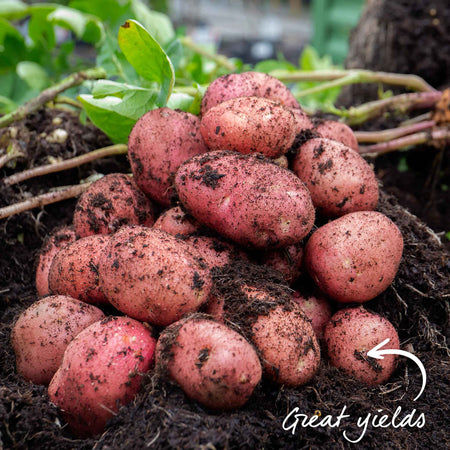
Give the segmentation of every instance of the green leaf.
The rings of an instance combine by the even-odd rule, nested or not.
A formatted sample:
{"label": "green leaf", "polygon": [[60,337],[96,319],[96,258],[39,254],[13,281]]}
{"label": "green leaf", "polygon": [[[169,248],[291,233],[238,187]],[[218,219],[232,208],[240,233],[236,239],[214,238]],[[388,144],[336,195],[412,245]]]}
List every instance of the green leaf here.
{"label": "green leaf", "polygon": [[54,28],[48,21],[48,15],[56,8],[53,6],[49,6],[43,5],[38,8],[34,8],[31,15],[28,27],[28,34],[36,46],[43,48],[47,52],[53,49],[56,43]]}
{"label": "green leaf", "polygon": [[22,18],[26,16],[28,12],[28,5],[20,0],[2,0],[0,3],[0,16],[5,18],[9,20],[14,20]]}
{"label": "green leaf", "polygon": [[18,105],[9,98],[5,96],[0,95],[0,113],[2,114],[6,114],[13,111],[17,108]]}
{"label": "green leaf", "polygon": [[254,68],[255,71],[259,72],[268,73],[274,70],[295,70],[296,68],[295,66],[287,61],[283,61],[275,60],[271,59],[273,60],[268,60],[262,61],[256,64]]}
{"label": "green leaf", "polygon": [[173,87],[175,75],[171,61],[160,45],[141,24],[133,20],[129,20],[120,28],[118,37],[119,45],[126,58],[135,69],[138,74],[148,81],[155,81],[159,83],[161,88],[157,101],[158,106],[164,106],[169,98]]}
{"label": "green leaf", "polygon": [[16,64],[25,57],[26,49],[25,41],[23,37],[7,20],[0,17],[0,69],[14,69]]}
{"label": "green leaf", "polygon": [[167,102],[167,107],[171,108],[172,109],[178,109],[184,111],[189,111],[194,101],[194,97],[188,94],[182,93],[172,93]]}
{"label": "green leaf", "polygon": [[44,89],[50,85],[50,81],[46,72],[44,68],[38,64],[34,62],[28,61],[21,61],[17,66],[16,70],[19,77],[27,83],[30,88],[40,91]]}

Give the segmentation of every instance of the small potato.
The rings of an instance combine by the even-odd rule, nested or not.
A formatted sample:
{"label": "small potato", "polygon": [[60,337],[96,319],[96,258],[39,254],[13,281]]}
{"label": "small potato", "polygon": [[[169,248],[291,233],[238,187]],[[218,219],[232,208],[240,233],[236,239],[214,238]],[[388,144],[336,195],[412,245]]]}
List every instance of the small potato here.
{"label": "small potato", "polygon": [[372,299],[381,293],[391,284],[398,270],[403,250],[403,240],[400,230],[387,216],[377,211],[351,213],[328,223],[314,232],[306,244],[304,259],[307,270],[321,291],[333,299],[342,302],[355,302],[362,303]]}
{"label": "small potato", "polygon": [[61,248],[76,240],[76,235],[74,229],[71,227],[65,226],[55,231],[49,236],[45,240],[39,253],[36,274],[36,287],[38,295],[42,297],[51,293],[48,284],[48,276],[51,264],[54,257]]}
{"label": "small potato", "polygon": [[49,273],[49,286],[52,293],[66,295],[90,303],[109,303],[100,288],[99,283],[99,275],[98,266],[101,253],[103,252],[109,240],[110,236],[106,235],[92,235],[80,239],[68,245],[60,250],[53,259]]}
{"label": "small potato", "polygon": [[293,173],[274,164],[265,158],[231,152],[216,151],[194,157],[182,164],[175,177],[175,184],[180,200],[189,213],[202,223],[235,242],[244,246],[262,248],[287,246],[301,241],[310,231],[314,223],[315,214],[309,192],[303,183]]}
{"label": "small potato", "polygon": [[156,340],[152,335],[152,329],[148,326],[130,318],[112,316],[94,323],[80,333],[67,347],[60,367],[51,381],[48,390],[50,400],[59,407],[73,432],[80,437],[88,437],[97,435],[103,431],[108,420],[118,411],[119,407],[132,401],[140,389],[143,374],[153,366]]}
{"label": "small potato", "polygon": [[237,151],[244,154],[261,153],[267,157],[276,158],[286,153],[294,142],[296,134],[296,120],[291,110],[278,103],[260,97],[242,97],[228,100],[217,105],[210,109],[203,115],[200,126],[201,133],[206,144],[210,150],[226,150]]}
{"label": "small potato", "polygon": [[137,186],[134,180],[129,175],[118,173],[111,173],[96,181],[80,196],[75,209],[73,220],[76,233],[79,238],[96,234],[106,234],[116,232],[122,225],[131,224],[149,226],[153,225],[155,218],[154,208],[151,202]]}
{"label": "small potato", "polygon": [[325,120],[318,123],[315,128],[318,133],[324,138],[339,142],[354,150],[358,153],[358,142],[355,135],[350,127],[344,123],[332,120]]}
{"label": "small potato", "polygon": [[225,101],[239,97],[260,97],[275,101],[292,108],[299,109],[300,105],[288,88],[278,79],[267,74],[259,72],[245,72],[238,74],[230,74],[219,77],[211,83],[206,91],[202,100],[201,110],[202,116],[211,108]]}
{"label": "small potato", "polygon": [[174,193],[173,188],[173,176],[181,163],[192,156],[206,152],[207,148],[203,140],[199,130],[200,119],[192,114],[173,110],[166,107],[149,111],[137,121],[131,132],[128,143],[130,164],[137,184],[144,193],[157,202],[164,206],[169,207]]}
{"label": "small potato", "polygon": [[108,299],[117,309],[133,318],[156,325],[166,326],[178,320],[185,314],[196,311],[207,299],[212,282],[207,265],[198,258],[187,243],[163,231],[145,227],[133,226],[125,226],[112,236],[99,262],[100,286]]}
{"label": "small potato", "polygon": [[[241,407],[247,402],[261,378],[261,365],[255,349],[241,335],[222,324],[202,318],[191,318],[181,324],[177,322],[163,331],[158,341],[156,354],[157,358],[157,363],[166,365],[169,376],[177,382],[188,396],[209,408],[219,410],[228,410]],[[164,355],[169,355],[168,361],[164,362]]]}
{"label": "small potato", "polygon": [[385,382],[389,379],[396,367],[396,355],[384,355],[383,359],[376,359],[366,356],[368,352],[386,339],[391,339],[384,348],[391,349],[399,349],[399,337],[393,325],[386,319],[376,314],[371,313],[361,307],[341,309],[333,316],[326,326],[324,335],[331,364],[343,370],[351,376],[369,385],[377,385]]}
{"label": "small potato", "polygon": [[324,296],[318,293],[314,295],[304,295],[301,293],[296,291],[293,295],[293,299],[302,309],[310,321],[314,330],[315,334],[318,339],[322,339],[325,327],[332,315],[332,311],[330,303]]}
{"label": "small potato", "polygon": [[153,226],[154,229],[159,229],[175,236],[178,235],[187,236],[192,234],[198,230],[198,226],[195,220],[183,211],[181,207],[177,206],[167,210],[157,218]]}
{"label": "small potato", "polygon": [[36,302],[22,312],[12,328],[11,337],[11,343],[16,356],[16,364],[18,373],[31,382],[38,384],[48,384],[61,363],[64,352],[70,341],[80,332],[88,326],[104,317],[103,312],[96,307],[67,296],[57,295],[46,297]]}
{"label": "small potato", "polygon": [[366,161],[357,153],[342,144],[327,139],[315,138],[309,140],[300,147],[292,163],[293,170],[309,189],[314,205],[321,214],[327,217],[337,217],[354,211],[371,210],[375,209],[379,197],[378,184],[374,172]]}

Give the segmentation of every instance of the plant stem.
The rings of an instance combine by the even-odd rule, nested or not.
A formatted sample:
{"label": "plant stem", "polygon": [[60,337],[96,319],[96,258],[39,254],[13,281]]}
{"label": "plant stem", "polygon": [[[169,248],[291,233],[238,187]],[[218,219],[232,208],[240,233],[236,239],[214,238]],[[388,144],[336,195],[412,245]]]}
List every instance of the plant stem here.
{"label": "plant stem", "polygon": [[404,136],[431,128],[437,124],[432,120],[424,121],[409,125],[380,131],[355,131],[354,133],[359,143],[363,142],[366,143],[376,143],[383,142],[399,138]]}
{"label": "plant stem", "polygon": [[83,105],[79,102],[78,101],[67,96],[59,95],[55,98],[55,103],[61,104],[65,104],[75,107],[73,108],[82,109],[83,107]]}
{"label": "plant stem", "polygon": [[347,85],[357,83],[359,78],[358,74],[351,73],[346,76],[336,79],[332,81],[326,82],[308,89],[306,89],[296,93],[294,97],[299,98],[312,94],[326,90],[337,87],[341,87]]}
{"label": "plant stem", "polygon": [[105,71],[101,68],[92,68],[84,71],[76,72],[55,85],[42,91],[39,95],[23,105],[19,106],[16,110],[0,118],[0,128],[4,127],[16,121],[24,119],[28,115],[34,112],[46,103],[54,99],[58,95],[70,88],[81,84],[86,80],[92,79],[93,80],[107,77]]}
{"label": "plant stem", "polygon": [[20,152],[14,152],[1,156],[0,159],[0,168],[4,166],[9,162],[15,159],[16,159],[27,156],[24,153]]}
{"label": "plant stem", "polygon": [[78,196],[88,188],[91,182],[87,182],[82,184],[62,187],[57,190],[33,197],[27,200],[6,207],[0,208],[0,220],[10,216],[39,207],[57,202]]}
{"label": "plant stem", "polygon": [[8,185],[15,184],[28,179],[73,168],[104,157],[122,154],[127,154],[127,145],[123,144],[117,144],[106,147],[69,159],[59,162],[37,167],[18,173],[12,175],[4,179],[3,182]]}
{"label": "plant stem", "polygon": [[234,63],[228,58],[226,56],[214,53],[207,50],[203,47],[193,42],[190,38],[186,37],[179,37],[180,41],[184,46],[201,55],[215,62],[219,65],[225,67],[228,71],[232,72],[236,72],[236,67]]}
{"label": "plant stem", "polygon": [[440,141],[450,140],[450,130],[446,127],[442,127],[429,132],[421,132],[413,134],[389,141],[369,146],[359,146],[359,154],[374,154],[378,155],[394,151],[405,147],[427,143],[436,143]]}
{"label": "plant stem", "polygon": [[358,69],[350,69],[348,70],[333,70],[311,71],[305,71],[299,70],[295,71],[281,70],[275,70],[270,72],[271,75],[284,82],[317,81],[332,81],[352,76],[352,83],[383,83],[401,86],[415,91],[430,92],[437,91],[419,76],[407,74],[400,74],[384,72],[380,72]]}

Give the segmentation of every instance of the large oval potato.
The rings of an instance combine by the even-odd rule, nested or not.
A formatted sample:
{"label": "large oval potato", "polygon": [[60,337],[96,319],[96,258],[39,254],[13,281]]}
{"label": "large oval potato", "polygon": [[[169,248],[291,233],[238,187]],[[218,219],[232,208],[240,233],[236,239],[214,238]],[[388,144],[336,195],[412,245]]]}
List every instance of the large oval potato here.
{"label": "large oval potato", "polygon": [[278,103],[260,97],[241,97],[225,101],[210,109],[203,115],[200,126],[201,133],[206,144],[210,150],[228,150],[237,151],[244,154],[261,153],[268,157],[276,158],[289,150],[295,139],[297,122],[291,110]]}
{"label": "large oval potato", "polygon": [[113,235],[99,262],[100,285],[105,295],[117,309],[133,318],[153,324],[165,326],[180,319],[185,314],[196,311],[207,299],[212,282],[207,265],[192,251],[187,243],[163,231],[139,226],[125,226]]}
{"label": "large oval potato", "polygon": [[94,306],[67,296],[56,295],[46,297],[34,303],[21,314],[13,326],[11,334],[11,343],[15,353],[17,370],[20,375],[36,384],[48,384],[60,365],[66,348],[76,335],[88,326],[104,317],[103,311]]}
{"label": "large oval potato", "polygon": [[278,79],[267,74],[259,72],[243,72],[224,75],[214,80],[209,86],[204,95],[202,100],[201,111],[203,115],[211,108],[223,102],[233,98],[242,97],[261,97],[278,102],[288,107],[299,109],[300,105],[288,88]]}
{"label": "large oval potato", "polygon": [[350,212],[375,209],[379,197],[378,184],[374,172],[366,161],[356,152],[341,143],[321,138],[315,138],[307,141],[299,148],[292,164],[292,169],[307,186],[310,192],[314,205],[321,214],[328,217],[341,216]]}
{"label": "large oval potato", "polygon": [[203,140],[199,130],[200,119],[192,114],[173,110],[165,107],[149,111],[136,122],[130,134],[128,144],[130,164],[136,182],[142,191],[154,200],[166,207],[170,206],[171,198],[173,194],[173,177],[177,169],[182,162],[194,155],[206,152],[207,148]]}
{"label": "large oval potato", "polygon": [[216,151],[194,157],[182,164],[175,177],[175,184],[180,200],[191,215],[199,221],[227,237],[242,245],[262,248],[269,247],[281,247],[299,242],[308,234],[314,223],[315,214],[310,195],[306,187],[293,173],[274,164],[265,158],[231,152]]}
{"label": "large oval potato", "polygon": [[306,268],[319,288],[331,298],[341,302],[355,302],[362,303],[372,299],[381,293],[391,284],[398,270],[403,250],[403,240],[400,230],[387,216],[377,211],[351,213],[327,223],[312,234],[305,247],[304,259]]}
{"label": "large oval potato", "polygon": [[[245,404],[260,380],[262,371],[260,361],[254,348],[244,337],[222,324],[203,318],[189,318],[185,323],[176,323],[164,330],[158,341],[156,354],[157,364],[165,365],[169,374],[182,388],[189,397],[212,409],[220,409],[225,410],[237,408]],[[168,361],[163,361],[164,355],[168,357]]]}
{"label": "large oval potato", "polygon": [[156,341],[149,326],[127,317],[112,316],[94,323],[81,332],[69,345],[64,354],[62,364],[51,380],[48,390],[50,400],[60,408],[71,429],[80,437],[86,437],[96,435],[102,432],[108,420],[113,417],[121,405],[129,403],[140,390],[143,374],[153,366]]}
{"label": "large oval potato", "polygon": [[341,143],[354,150],[358,153],[358,142],[356,137],[352,129],[347,125],[341,122],[336,121],[332,120],[323,120],[316,124],[315,129],[319,134],[322,138],[330,139]]}

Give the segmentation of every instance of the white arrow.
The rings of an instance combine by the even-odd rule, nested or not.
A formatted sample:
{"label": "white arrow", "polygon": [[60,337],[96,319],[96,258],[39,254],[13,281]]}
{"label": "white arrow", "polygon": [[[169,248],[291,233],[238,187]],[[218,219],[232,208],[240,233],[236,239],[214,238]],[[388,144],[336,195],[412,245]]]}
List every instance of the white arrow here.
{"label": "white arrow", "polygon": [[421,371],[422,375],[422,387],[419,393],[414,400],[415,401],[418,399],[424,390],[426,385],[426,371],[423,364],[416,356],[409,352],[403,350],[397,349],[385,349],[381,350],[382,347],[390,341],[389,337],[374,347],[368,352],[367,351],[367,356],[378,359],[384,359],[384,355],[388,355],[388,354],[405,356],[413,360],[419,367]]}

